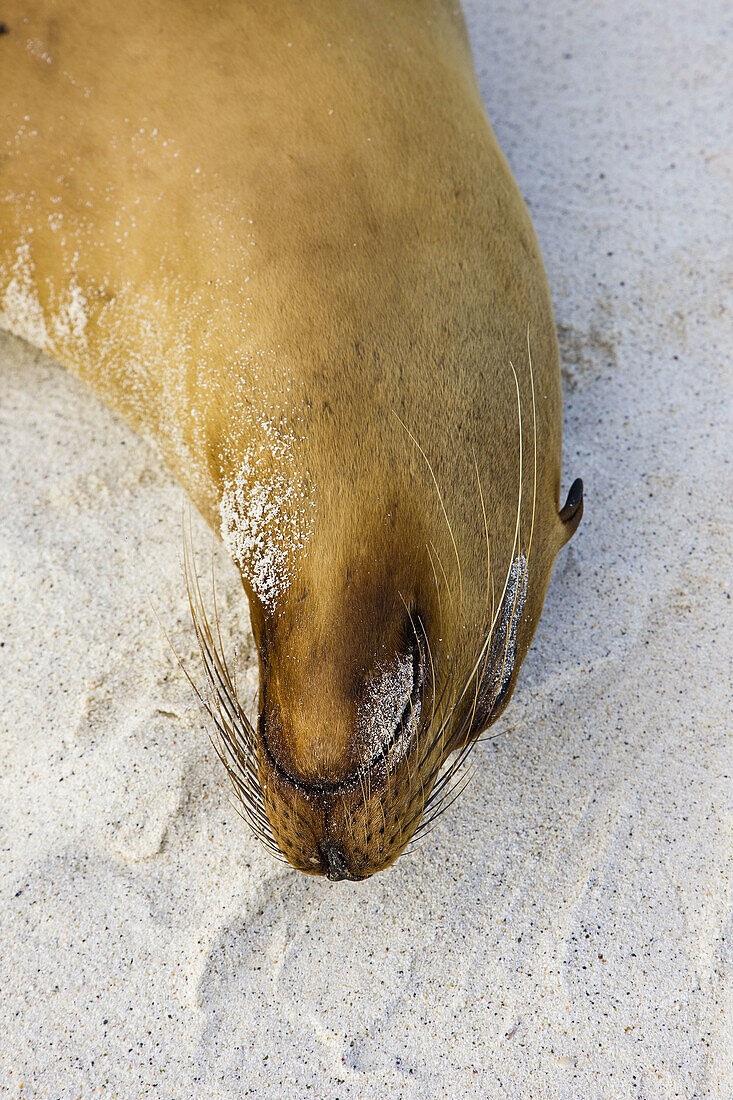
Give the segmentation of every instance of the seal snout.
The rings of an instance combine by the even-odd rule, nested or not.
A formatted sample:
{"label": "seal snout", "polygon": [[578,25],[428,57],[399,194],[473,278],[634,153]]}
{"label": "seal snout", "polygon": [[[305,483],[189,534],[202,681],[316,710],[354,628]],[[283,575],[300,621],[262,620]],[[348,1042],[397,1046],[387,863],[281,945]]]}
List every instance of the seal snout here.
{"label": "seal snout", "polygon": [[393,645],[391,655],[370,661],[370,670],[365,677],[363,663],[353,668],[353,678],[329,676],[316,695],[318,709],[306,706],[306,697],[298,691],[304,681],[312,690],[314,681],[307,677],[282,691],[283,677],[280,666],[270,659],[263,685],[262,708],[257,725],[259,781],[264,793],[263,807],[280,853],[301,870],[327,877],[331,881],[361,881],[393,861],[409,838],[401,827],[401,814],[409,809],[408,826],[419,818],[419,793],[411,804],[404,790],[410,774],[407,760],[418,741],[418,729],[427,701],[423,699],[426,672],[420,640],[411,645]]}
{"label": "seal snout", "polygon": [[434,686],[426,674],[427,637],[413,578],[404,578],[399,588],[407,595],[401,597],[392,578],[367,569],[362,577],[356,568],[348,571],[340,587],[305,583],[276,616],[265,619],[258,643],[261,658],[260,709],[255,735],[259,786],[263,793],[262,808],[277,849],[295,866],[333,881],[361,881],[392,862],[404,847],[419,818],[423,787],[410,791],[413,763]]}

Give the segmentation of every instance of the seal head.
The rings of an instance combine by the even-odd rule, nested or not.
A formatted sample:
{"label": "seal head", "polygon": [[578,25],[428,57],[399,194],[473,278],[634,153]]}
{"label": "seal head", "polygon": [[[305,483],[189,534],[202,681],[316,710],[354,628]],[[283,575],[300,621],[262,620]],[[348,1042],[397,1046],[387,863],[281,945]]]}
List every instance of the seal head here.
{"label": "seal head", "polygon": [[[395,472],[389,507],[378,506],[364,487],[358,525],[352,511],[354,495],[334,497],[328,516],[317,516],[308,549],[275,599],[258,597],[249,578],[261,576],[261,562],[241,567],[260,659],[259,719],[251,726],[246,720],[200,601],[192,604],[210,684],[210,709],[219,730],[219,750],[242,799],[243,812],[257,835],[275,853],[305,872],[326,875],[331,881],[363,879],[391,864],[413,839],[425,834],[468,777],[472,749],[481,733],[506,707],[537,622],[549,574],[546,564],[572,534],[582,514],[582,483],[574,483],[563,511],[554,510],[554,521],[538,523],[536,439],[522,440],[523,422],[532,418],[517,405],[514,441],[505,450],[516,461],[513,509],[504,504],[492,540],[488,523],[496,491],[482,488],[475,463],[472,517],[458,510],[471,494],[454,493],[453,524],[421,451],[401,489]],[[397,424],[408,457],[416,442]],[[492,562],[492,541],[500,564]],[[482,570],[472,564],[481,556]]]}

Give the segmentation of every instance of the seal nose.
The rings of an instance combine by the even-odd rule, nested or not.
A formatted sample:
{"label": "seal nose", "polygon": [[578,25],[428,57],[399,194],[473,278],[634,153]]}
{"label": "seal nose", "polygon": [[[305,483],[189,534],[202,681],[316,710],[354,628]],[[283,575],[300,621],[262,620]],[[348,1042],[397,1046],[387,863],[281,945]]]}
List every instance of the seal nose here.
{"label": "seal nose", "polygon": [[332,882],[345,880],[348,879],[355,880],[355,877],[351,873],[343,853],[337,845],[329,841],[321,842],[320,848],[320,852],[326,871],[326,877]]}

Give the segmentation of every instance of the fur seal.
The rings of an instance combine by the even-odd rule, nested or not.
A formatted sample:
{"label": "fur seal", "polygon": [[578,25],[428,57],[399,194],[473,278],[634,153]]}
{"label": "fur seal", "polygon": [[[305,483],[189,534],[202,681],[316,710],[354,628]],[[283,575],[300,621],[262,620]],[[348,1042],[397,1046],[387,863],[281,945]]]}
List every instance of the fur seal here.
{"label": "fur seal", "polygon": [[362,879],[389,865],[454,796],[475,738],[506,706],[539,618],[554,559],[582,517],[582,483],[576,482],[560,511],[561,399],[557,344],[547,282],[530,218],[486,119],[460,8],[448,0],[389,5],[373,0],[226,0],[219,4],[5,0],[0,41],[0,324],[49,352],[81,377],[150,440],[228,547],[241,572],[260,660],[259,719],[249,725],[191,576],[190,592],[221,752],[251,826],[267,846],[298,869],[335,879]]}

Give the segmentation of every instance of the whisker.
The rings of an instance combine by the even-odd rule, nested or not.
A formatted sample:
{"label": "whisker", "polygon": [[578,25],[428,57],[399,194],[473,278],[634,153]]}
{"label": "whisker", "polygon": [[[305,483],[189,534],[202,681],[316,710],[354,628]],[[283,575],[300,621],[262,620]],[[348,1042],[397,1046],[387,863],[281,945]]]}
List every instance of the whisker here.
{"label": "whisker", "polygon": [[459,608],[462,609],[463,605],[463,596],[462,573],[458,549],[451,524],[450,524],[442,495],[432,466],[423,449],[411,431],[401,419],[397,413],[392,411],[417,448],[428,466],[437,494],[453,547],[456,559],[459,583]]}
{"label": "whisker", "polygon": [[257,746],[253,724],[244,712],[237,697],[235,678],[225,656],[219,617],[212,556],[212,589],[216,630],[215,638],[204,606],[199,579],[194,560],[189,518],[188,539],[184,525],[183,556],[184,575],[190,611],[206,677],[208,695],[204,696],[185,669],[187,677],[206,712],[212,720],[216,734],[209,739],[224,767],[237,799],[236,809],[259,842],[278,860],[287,862],[277,843],[264,804],[264,797],[259,778]]}
{"label": "whisker", "polygon": [[[463,685],[441,726],[438,737],[443,740],[447,727],[473,682],[474,687],[472,703],[458,731],[453,736],[454,741],[469,734],[477,710],[480,691],[490,657],[490,645],[505,598],[520,544],[524,472],[524,451],[522,405],[519,381],[514,365],[510,362],[517,398],[517,413],[519,444],[519,469],[514,538],[501,596],[495,605],[491,573],[490,543],[484,497],[475,452],[474,458],[487,546],[487,587],[485,608],[488,608],[488,593],[492,592],[492,610],[490,627],[479,650],[479,654]],[[427,834],[433,823],[464,790],[461,777],[480,738],[473,738],[464,745],[455,759],[439,777],[436,771],[431,777],[432,785],[429,797],[423,808],[422,820],[414,834],[414,839]],[[533,422],[533,498],[529,545],[524,559],[522,576],[514,592],[499,673],[492,681],[497,685],[487,714],[489,718],[502,685],[518,603],[523,590],[528,568],[535,519],[537,474],[536,402],[528,331],[528,348],[532,398]],[[430,756],[439,739],[434,737],[428,752],[424,755],[420,767]],[[410,828],[416,816],[405,827]]]}
{"label": "whisker", "polygon": [[519,540],[523,487],[523,441],[521,395],[516,370],[510,361],[510,365],[514,378],[517,398],[518,416],[519,451],[519,469],[517,503],[514,538],[501,596],[492,619],[490,627],[479,652],[479,656],[465,681],[464,686],[456,700],[456,707],[461,703],[488,651],[498,617],[500,613],[509,582]]}
{"label": "whisker", "polygon": [[484,611],[488,609],[489,594],[491,586],[491,565],[490,542],[485,504],[476,454],[474,449],[472,448],[473,457],[482,512],[487,551],[487,580]]}
{"label": "whisker", "polygon": [[[533,421],[533,496],[529,538],[522,576],[517,585],[512,611],[507,629],[506,640],[501,670],[496,680],[497,688],[488,711],[487,718],[491,715],[503,681],[503,675],[505,667],[516,609],[518,599],[524,588],[528,574],[531,552],[535,519],[537,480],[537,439],[536,416],[536,402],[529,330],[529,324],[527,330],[527,346],[531,388]],[[522,454],[521,419],[520,422],[520,481],[521,483]]]}
{"label": "whisker", "polygon": [[530,342],[530,329],[528,323],[527,330],[527,347],[531,386],[533,422],[533,498],[530,531],[527,553],[527,568],[531,552],[535,519],[536,498],[537,484],[537,438],[536,405],[534,379]]}
{"label": "whisker", "polygon": [[454,607],[453,595],[442,560],[434,544],[432,541],[426,544],[436,556],[444,582],[446,591],[451,607]]}
{"label": "whisker", "polygon": [[459,788],[447,804],[446,804],[425,823],[426,827],[420,827],[415,833],[410,844],[410,850],[412,850],[412,842],[415,842],[415,848],[420,847],[425,841],[427,837],[437,826],[438,820],[454,803],[462,795],[473,779],[478,769],[478,764],[476,764],[463,781],[458,784]]}

